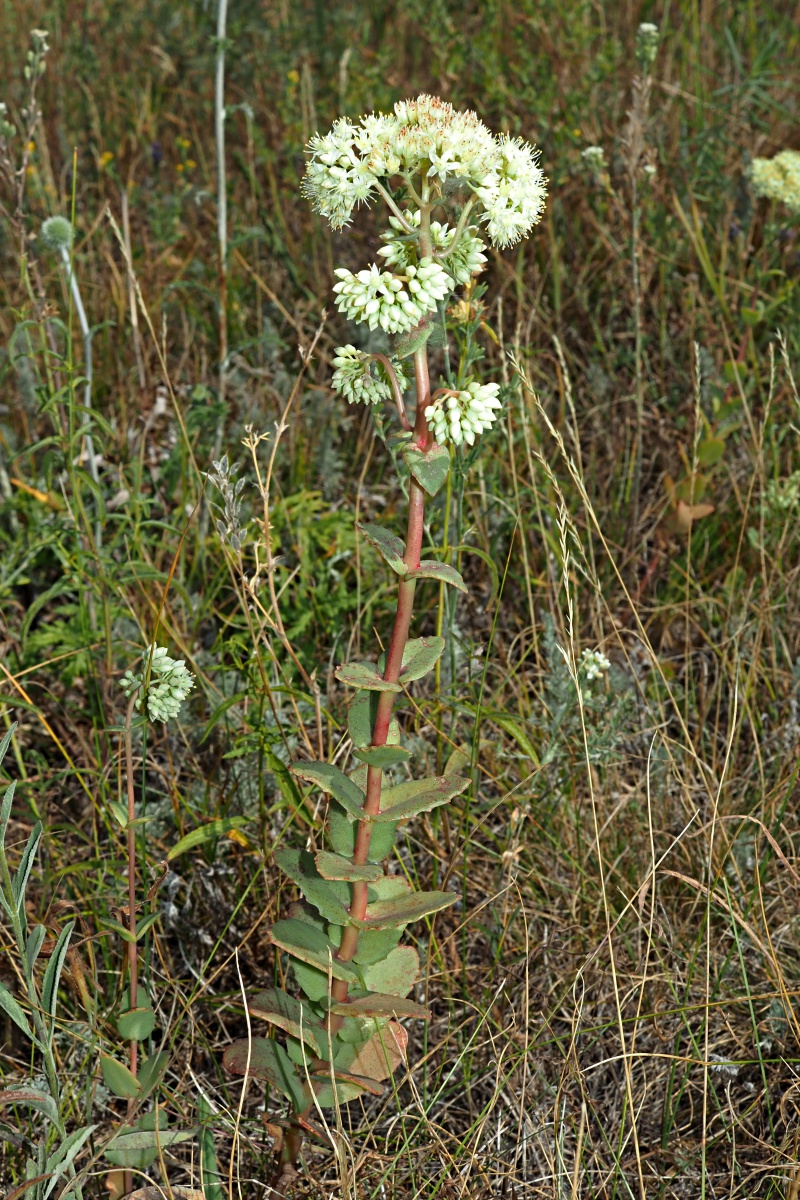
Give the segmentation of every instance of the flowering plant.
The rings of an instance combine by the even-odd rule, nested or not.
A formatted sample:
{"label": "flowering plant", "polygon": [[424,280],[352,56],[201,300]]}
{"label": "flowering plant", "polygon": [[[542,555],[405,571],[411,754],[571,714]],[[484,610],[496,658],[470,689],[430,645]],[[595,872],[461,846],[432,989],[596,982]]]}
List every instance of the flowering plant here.
{"label": "flowering plant", "polygon": [[[421,559],[425,500],[440,490],[451,466],[447,443],[471,445],[493,424],[502,406],[497,385],[463,377],[456,387],[431,390],[428,351],[436,313],[456,288],[469,284],[486,263],[486,240],[500,248],[515,244],[541,218],[547,187],[534,148],[515,138],[493,135],[473,112],[460,112],[439,99],[425,95],[397,104],[391,114],[370,114],[356,123],[340,118],[327,135],[313,137],[302,191],[336,230],[350,222],[356,206],[381,199],[390,211],[377,262],[356,272],[336,269],[336,306],[350,320],[396,336],[392,354],[371,354],[348,343],[335,351],[333,387],[351,403],[394,402],[402,429],[403,456],[410,473],[406,540],[377,525],[361,525],[360,531],[398,577],[397,609],[388,650],[376,662],[352,662],[336,668],[337,680],[354,691],[347,724],[356,766],[349,774],[327,762],[295,763],[293,775],[327,794],[330,848],[314,852],[280,848],[275,860],[305,898],[269,931],[272,944],[288,955],[301,998],[274,987],[251,1001],[250,1012],[283,1032],[283,1042],[259,1036],[234,1043],[224,1054],[227,1069],[267,1081],[290,1101],[294,1115],[271,1126],[282,1170],[296,1159],[304,1132],[321,1133],[315,1114],[380,1088],[403,1059],[408,1037],[400,1019],[430,1017],[426,1007],[410,997],[421,969],[416,949],[399,944],[406,925],[448,907],[457,897],[446,891],[414,892],[406,878],[383,870],[402,822],[452,800],[467,788],[470,780],[452,775],[416,780],[405,775],[410,753],[402,747],[394,700],[435,667],[445,646],[438,635],[409,638],[416,583],[431,579],[467,591],[460,574],[448,564]],[[403,362],[412,359],[417,403],[413,423],[407,418],[403,396],[411,384]]]}

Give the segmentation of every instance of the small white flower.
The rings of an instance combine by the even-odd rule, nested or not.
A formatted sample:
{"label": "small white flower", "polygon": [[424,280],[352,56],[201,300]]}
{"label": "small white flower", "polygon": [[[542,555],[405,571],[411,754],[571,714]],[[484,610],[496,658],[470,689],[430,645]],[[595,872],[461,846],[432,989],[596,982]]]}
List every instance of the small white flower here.
{"label": "small white flower", "polygon": [[424,410],[426,419],[431,423],[436,441],[441,444],[451,441],[457,446],[465,442],[470,446],[474,444],[477,436],[492,426],[503,403],[498,399],[499,385],[495,383],[481,384],[472,380],[463,390],[442,396]]}
{"label": "small white flower", "polygon": [[604,149],[596,144],[585,148],[582,152],[582,157],[592,171],[599,172],[605,169],[607,165]]}
{"label": "small white flower", "polygon": [[584,649],[581,656],[580,665],[584,672],[586,679],[590,682],[598,678],[610,668],[610,660],[601,651]]}
{"label": "small white flower", "polygon": [[[336,368],[332,381],[333,388],[347,399],[349,403],[358,403],[377,404],[384,400],[393,400],[393,392],[384,365],[376,360],[370,355],[350,345],[337,348],[333,362]],[[402,393],[408,388],[408,381],[398,360],[391,360]]]}
{"label": "small white flower", "polygon": [[165,722],[177,716],[184,701],[194,686],[194,678],[187,668],[183,660],[174,660],[168,656],[166,648],[152,645],[145,652],[143,670],[135,675],[128,669],[120,683],[127,698],[139,691],[134,706],[141,712],[143,699],[142,692],[144,679],[149,667],[150,676],[146,698],[147,712],[150,719]]}

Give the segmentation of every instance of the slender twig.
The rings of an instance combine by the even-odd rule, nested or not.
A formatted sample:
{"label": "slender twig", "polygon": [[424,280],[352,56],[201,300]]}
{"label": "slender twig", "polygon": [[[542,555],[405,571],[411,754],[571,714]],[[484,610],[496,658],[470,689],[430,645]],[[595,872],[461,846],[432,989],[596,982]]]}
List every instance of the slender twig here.
{"label": "slender twig", "polygon": [[382,364],[388,376],[400,422],[405,431],[412,432],[413,428],[407,417],[402,394],[394,367],[389,357],[381,353],[375,353],[371,357]]}

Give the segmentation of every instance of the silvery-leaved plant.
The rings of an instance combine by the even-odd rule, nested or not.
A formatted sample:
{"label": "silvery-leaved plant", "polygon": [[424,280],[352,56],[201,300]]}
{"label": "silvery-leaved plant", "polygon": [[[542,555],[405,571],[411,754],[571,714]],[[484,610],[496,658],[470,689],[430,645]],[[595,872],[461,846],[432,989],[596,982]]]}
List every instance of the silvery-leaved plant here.
{"label": "silvery-leaved plant", "polygon": [[[387,650],[377,660],[339,665],[335,678],[352,692],[347,723],[353,761],[349,772],[327,762],[295,762],[292,774],[328,796],[328,846],[317,851],[279,848],[274,859],[303,896],[270,930],[271,944],[289,960],[288,987],[266,989],[249,1004],[251,1015],[280,1031],[280,1039],[257,1036],[233,1044],[224,1054],[227,1069],[266,1081],[290,1102],[291,1115],[272,1126],[280,1172],[298,1156],[304,1132],[321,1133],[317,1114],[326,1108],[375,1093],[403,1060],[408,1040],[403,1018],[429,1018],[428,1008],[411,998],[421,967],[415,947],[400,944],[406,925],[447,908],[457,898],[452,891],[415,892],[405,874],[384,869],[402,823],[449,802],[466,790],[470,780],[452,775],[414,780],[394,709],[396,699],[435,668],[445,646],[439,636],[409,637],[417,582],[432,580],[467,591],[459,572],[447,564],[422,557],[424,503],[444,486],[450,466],[452,445],[476,445],[502,409],[499,385],[459,375],[454,386],[431,389],[428,350],[433,327],[443,328],[444,305],[485,267],[487,243],[503,249],[527,235],[542,216],[547,186],[532,145],[505,135],[496,136],[471,112],[460,112],[437,98],[425,95],[398,103],[392,112],[336,121],[329,133],[312,137],[302,191],[335,230],[349,224],[358,206],[381,202],[389,211],[377,260],[359,270],[336,269],[335,306],[351,321],[395,337],[389,352],[372,354],[346,343],[335,351],[333,388],[350,403],[395,403],[403,456],[409,472],[406,540],[379,525],[363,523],[359,530],[397,578],[397,607]],[[404,362],[411,359],[416,394],[413,421],[407,417],[404,396],[411,383]]]}

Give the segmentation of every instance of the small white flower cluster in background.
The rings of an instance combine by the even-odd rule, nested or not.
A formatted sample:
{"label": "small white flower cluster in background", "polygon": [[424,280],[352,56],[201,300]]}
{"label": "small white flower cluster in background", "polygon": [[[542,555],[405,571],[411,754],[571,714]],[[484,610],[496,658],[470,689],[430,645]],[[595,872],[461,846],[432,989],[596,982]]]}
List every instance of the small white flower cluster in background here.
{"label": "small white flower cluster in background", "polygon": [[648,72],[653,65],[658,52],[659,34],[658,26],[651,23],[641,23],[637,29],[635,57],[643,71]]}
{"label": "small white flower cluster in background", "polygon": [[800,152],[793,150],[784,150],[771,159],[755,158],[752,163],[751,176],[754,191],[757,196],[782,202],[795,212],[800,213]]}
{"label": "small white flower cluster in background", "polygon": [[339,281],[334,287],[337,308],[352,320],[367,323],[371,330],[379,327],[392,334],[405,332],[411,329],[448,294],[452,283],[441,265],[430,258],[422,258],[418,265],[407,265],[401,275],[381,270],[376,264],[355,274],[344,267],[334,271]]}
{"label": "small white flower cluster in background", "polygon": [[492,426],[502,405],[498,397],[499,385],[495,383],[482,384],[472,381],[462,390],[441,396],[425,410],[426,419],[431,423],[436,441],[441,444],[451,441],[458,446],[465,442],[470,446],[474,444],[476,436]]}
{"label": "small white flower cluster in background", "polygon": [[598,173],[606,168],[607,164],[604,151],[602,147],[596,145],[592,145],[585,148],[582,152],[582,157],[589,168],[593,171]]}
{"label": "small white flower cluster in background", "polygon": [[[359,350],[350,344],[337,348],[333,363],[336,368],[332,381],[332,387],[351,403],[377,404],[384,400],[391,400],[393,396],[391,385],[384,365],[369,354]],[[392,363],[401,393],[407,389],[409,382],[399,361],[392,359]]]}
{"label": "small white flower cluster in background", "polygon": [[415,99],[397,103],[392,114],[370,114],[354,124],[345,119],[338,120],[327,135],[315,134],[309,144],[309,158],[302,191],[336,230],[349,222],[355,204],[367,201],[383,181],[399,175],[408,180],[424,174],[428,180],[442,185],[449,179],[460,179],[484,205],[480,219],[486,222],[490,239],[499,247],[511,245],[527,234],[541,217],[546,196],[546,180],[537,162],[538,152],[525,142],[502,135],[496,138],[473,111],[460,112],[438,98],[422,94]]}
{"label": "small white flower cluster in background", "polygon": [[[442,264],[457,284],[463,285],[469,282],[472,276],[482,272],[487,259],[483,253],[484,245],[477,226],[471,226],[463,231],[455,247]],[[410,235],[406,234],[400,221],[395,217],[389,217],[391,228],[384,231],[380,239],[385,243],[378,251],[387,266],[404,268],[416,262],[417,239]],[[448,225],[433,220],[430,225],[431,240],[435,252],[449,249],[455,230]],[[407,223],[418,229],[420,222],[420,210],[413,210],[406,213]]]}
{"label": "small white flower cluster in background", "polygon": [[580,666],[584,673],[587,681],[592,682],[610,669],[610,660],[601,651],[584,649],[581,655]]}
{"label": "small white flower cluster in background", "polygon": [[147,692],[147,713],[151,720],[168,721],[178,715],[182,704],[194,685],[194,677],[188,670],[183,660],[175,660],[169,657],[166,648],[151,645],[145,653],[143,671],[135,674],[128,669],[120,683],[127,698],[139,691],[134,707],[141,711],[143,698],[141,693],[145,676],[149,670],[150,677]]}

